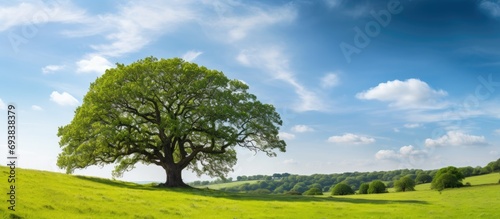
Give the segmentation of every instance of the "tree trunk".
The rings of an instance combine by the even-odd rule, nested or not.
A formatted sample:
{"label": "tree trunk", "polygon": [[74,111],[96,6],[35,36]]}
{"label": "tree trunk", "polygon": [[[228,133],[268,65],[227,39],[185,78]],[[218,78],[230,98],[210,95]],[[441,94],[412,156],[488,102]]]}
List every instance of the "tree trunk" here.
{"label": "tree trunk", "polygon": [[174,166],[175,167],[171,167],[164,170],[166,170],[167,179],[165,184],[163,185],[166,187],[190,187],[182,181],[182,169]]}

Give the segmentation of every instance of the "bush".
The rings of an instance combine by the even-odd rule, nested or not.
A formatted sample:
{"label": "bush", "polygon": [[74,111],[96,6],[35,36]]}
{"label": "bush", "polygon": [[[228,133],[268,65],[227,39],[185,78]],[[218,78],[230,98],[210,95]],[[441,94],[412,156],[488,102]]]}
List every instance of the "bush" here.
{"label": "bush", "polygon": [[420,175],[419,173],[416,179],[415,178],[416,184],[418,184],[428,183],[432,182],[433,178],[428,174],[424,173],[420,173]]}
{"label": "bush", "polygon": [[462,186],[462,185],[453,174],[449,173],[445,173],[434,179],[431,185],[431,188],[440,191],[446,188],[454,188]]}
{"label": "bush", "polygon": [[386,193],[386,188],[385,184],[382,181],[378,180],[374,180],[376,181],[372,181],[369,186],[368,193],[369,194]]}
{"label": "bush", "polygon": [[302,195],[302,193],[292,190],[285,193],[287,195]]}
{"label": "bush", "polygon": [[415,185],[415,181],[411,178],[407,176],[404,177],[398,180],[394,183],[395,190],[398,192],[412,191],[416,190],[414,189]]}
{"label": "bush", "polygon": [[369,184],[370,183],[364,183],[360,185],[358,192],[358,194],[368,194]]}
{"label": "bush", "polygon": [[323,192],[321,191],[322,190],[316,187],[312,187],[312,188],[303,193],[303,195],[323,195]]}
{"label": "bush", "polygon": [[347,195],[354,194],[354,192],[352,188],[348,185],[343,183],[339,183],[334,187],[332,191],[332,195]]}
{"label": "bush", "polygon": [[452,188],[461,187],[462,185],[461,181],[465,178],[463,175],[456,167],[451,166],[449,167],[443,168],[438,171],[435,176],[431,184],[431,188],[440,191],[446,188]]}
{"label": "bush", "polygon": [[470,187],[471,185],[471,183],[470,182],[466,182],[465,185],[465,186]]}
{"label": "bush", "polygon": [[258,194],[270,194],[271,192],[270,190],[266,189],[256,189],[258,190],[251,191],[251,193]]}

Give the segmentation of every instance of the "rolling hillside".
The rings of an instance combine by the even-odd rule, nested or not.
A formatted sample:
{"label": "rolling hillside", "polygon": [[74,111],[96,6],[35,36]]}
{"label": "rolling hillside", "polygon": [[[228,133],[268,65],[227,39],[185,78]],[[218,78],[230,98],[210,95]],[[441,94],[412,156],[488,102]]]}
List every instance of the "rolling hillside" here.
{"label": "rolling hillside", "polygon": [[[316,197],[273,195],[259,195],[226,193],[218,191],[202,189],[162,189],[149,186],[97,178],[68,175],[37,170],[17,169],[16,212],[8,210],[8,203],[4,201],[0,211],[3,218],[149,218],[340,218],[500,218],[500,213],[497,209],[500,204],[500,184],[496,184],[500,177],[499,173],[469,178],[463,182],[471,182],[472,187],[446,190],[441,193],[429,190],[425,185],[420,185],[415,192],[378,194],[374,195],[356,195],[340,197],[331,197],[327,195]],[[7,180],[2,180],[1,185],[5,194],[8,190]],[[0,170],[7,179],[7,167],[1,166]]]}

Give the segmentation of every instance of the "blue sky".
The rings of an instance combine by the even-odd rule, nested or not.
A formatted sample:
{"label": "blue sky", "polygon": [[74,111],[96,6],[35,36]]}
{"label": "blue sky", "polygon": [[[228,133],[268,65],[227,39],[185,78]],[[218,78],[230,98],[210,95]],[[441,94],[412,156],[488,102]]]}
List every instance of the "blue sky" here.
{"label": "blue sky", "polygon": [[[482,166],[500,156],[500,0],[404,0],[358,1],[336,0],[312,1],[305,0],[287,1],[103,1],[95,2],[83,1],[49,0],[45,1],[0,1],[0,110],[5,115],[7,104],[15,103],[18,109],[19,129],[19,166],[28,168],[57,171],[56,161],[59,151],[57,128],[70,122],[77,106],[81,104],[91,82],[117,63],[127,64],[148,56],[163,58],[179,57],[224,72],[228,77],[244,81],[261,101],[275,105],[284,122],[280,135],[288,144],[287,151],[274,158],[239,149],[238,162],[230,176],[285,172],[303,174],[385,170],[404,168],[433,169],[448,165],[463,166]],[[160,167],[138,165],[136,169],[124,175],[123,180],[165,180],[164,172]],[[76,174],[111,177],[112,165],[76,171]],[[185,171],[184,181],[198,180],[195,174]],[[0,133],[6,133],[6,125],[1,125]],[[5,156],[0,156],[0,162],[7,163]],[[6,148],[5,140],[1,140],[0,147]],[[5,116],[0,121],[7,122]]]}

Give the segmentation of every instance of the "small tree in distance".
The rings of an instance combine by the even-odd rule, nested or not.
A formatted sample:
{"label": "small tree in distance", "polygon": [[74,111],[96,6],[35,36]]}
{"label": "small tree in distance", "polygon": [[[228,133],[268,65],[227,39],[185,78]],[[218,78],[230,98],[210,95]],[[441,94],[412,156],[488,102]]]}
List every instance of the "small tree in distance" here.
{"label": "small tree in distance", "polygon": [[322,190],[316,187],[313,187],[311,188],[302,194],[305,195],[323,195],[323,194]]}
{"label": "small tree in distance", "polygon": [[336,185],[335,186],[332,191],[332,195],[347,195],[354,194],[354,192],[352,188],[348,185],[344,183],[340,183]]}
{"label": "small tree in distance", "polygon": [[415,185],[415,181],[409,177],[407,176],[406,176],[402,178],[396,181],[395,180],[394,187],[397,192],[414,191],[415,189],[414,190]]}
{"label": "small tree in distance", "polygon": [[368,194],[387,193],[385,184],[381,181],[379,180],[375,180],[370,183],[368,190]]}
{"label": "small tree in distance", "polygon": [[438,171],[435,176],[431,184],[431,188],[440,191],[446,188],[455,188],[463,186],[462,182],[461,181],[465,178],[462,174],[456,167],[450,166],[449,167],[443,168]]}
{"label": "small tree in distance", "polygon": [[358,194],[368,194],[369,184],[370,183],[364,183],[360,185],[358,192]]}
{"label": "small tree in distance", "polygon": [[433,182],[432,181],[433,178],[428,174],[424,173],[419,173],[421,174],[418,174],[415,180],[416,184],[420,184]]}

